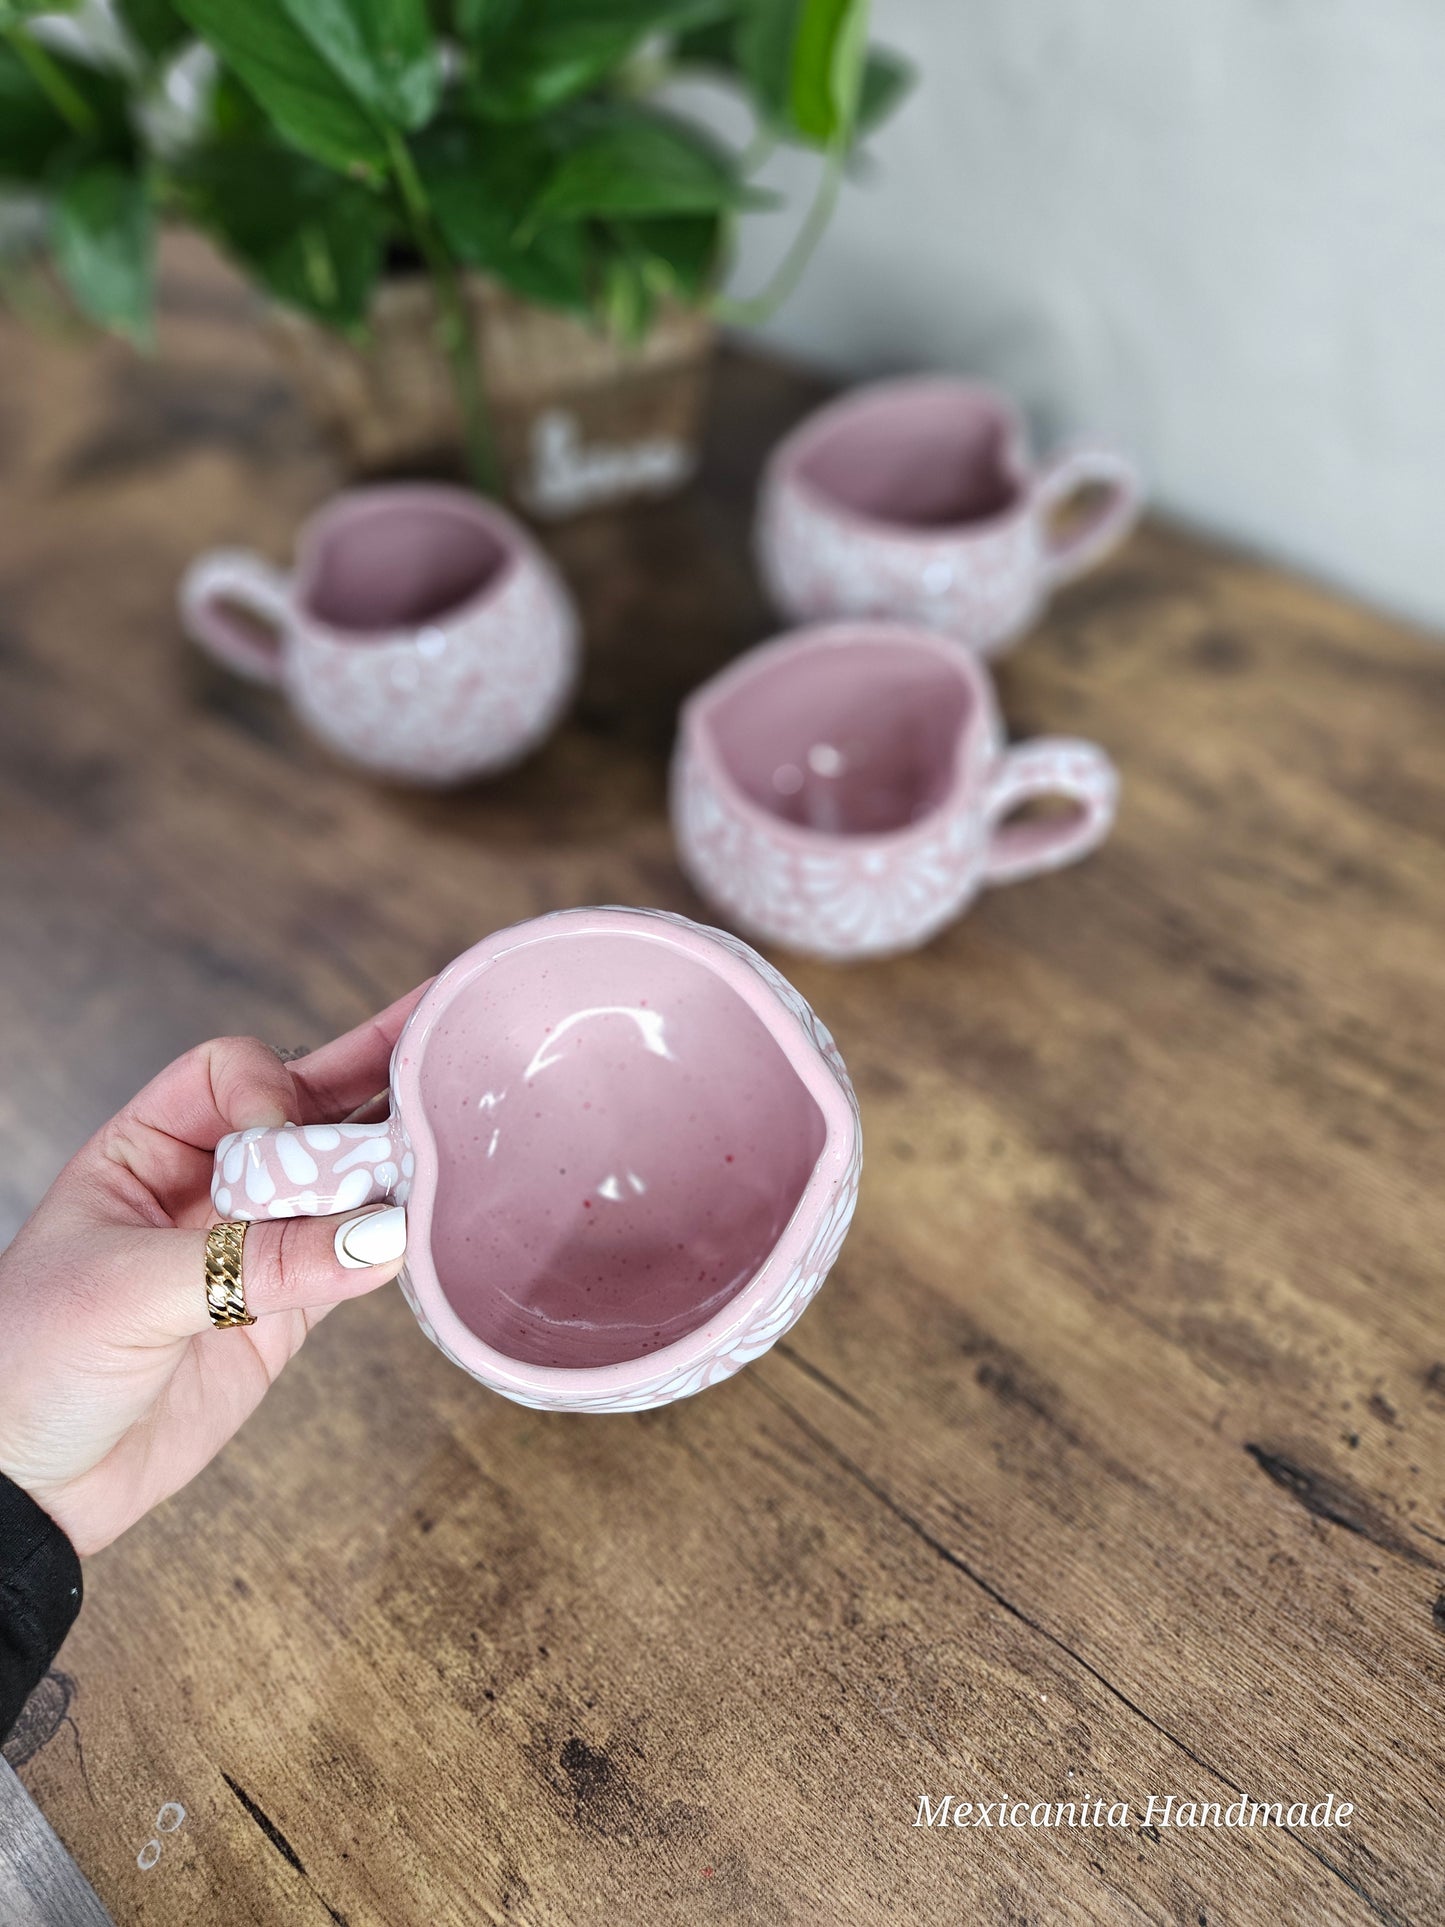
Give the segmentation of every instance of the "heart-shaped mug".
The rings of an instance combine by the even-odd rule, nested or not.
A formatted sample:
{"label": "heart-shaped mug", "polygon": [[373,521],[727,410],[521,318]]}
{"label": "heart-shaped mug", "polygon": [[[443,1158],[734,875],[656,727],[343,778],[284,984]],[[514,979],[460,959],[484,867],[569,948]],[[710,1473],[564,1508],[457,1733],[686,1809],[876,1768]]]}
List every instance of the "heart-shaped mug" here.
{"label": "heart-shaped mug", "polygon": [[859,1110],[833,1039],[795,989],[743,942],[675,915],[648,909],[599,908],[561,911],[497,932],[455,959],[422,996],[393,1049],[387,1120],[243,1130],[217,1146],[211,1200],[223,1219],[329,1214],[385,1199],[407,1206],[407,1261],[400,1282],[425,1333],[455,1362],[489,1387],[526,1406],[614,1412],[662,1405],[724,1379],[770,1347],[802,1314],[838,1256],[855,1204],[861,1159]]}
{"label": "heart-shaped mug", "polygon": [[987,658],[1001,653],[1028,631],[1055,588],[1092,568],[1126,535],[1138,517],[1142,499],[1138,473],[1123,455],[1102,445],[1075,444],[1035,468],[1021,417],[1008,398],[982,384],[935,375],[872,383],[846,393],[805,420],[771,454],[760,491],[756,535],[760,569],[776,605],[795,622],[862,616],[888,617],[945,632]]}
{"label": "heart-shaped mug", "polygon": [[[680,860],[699,891],[748,933],[802,953],[835,960],[881,957],[919,947],[963,913],[982,889],[1059,869],[1098,848],[1113,826],[1118,790],[1115,768],[1100,747],[1075,738],[1041,738],[1008,747],[990,676],[983,662],[945,637],[889,621],[858,621],[801,628],[742,656],[693,693],[684,705],[672,776],[672,816]],[[1035,818],[1021,812],[1052,799],[1064,812]]]}

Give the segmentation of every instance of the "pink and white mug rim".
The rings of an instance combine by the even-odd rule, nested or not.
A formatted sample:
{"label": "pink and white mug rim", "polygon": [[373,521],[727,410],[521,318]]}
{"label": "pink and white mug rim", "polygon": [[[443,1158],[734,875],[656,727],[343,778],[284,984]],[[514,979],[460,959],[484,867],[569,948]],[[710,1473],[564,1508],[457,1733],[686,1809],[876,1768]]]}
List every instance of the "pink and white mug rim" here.
{"label": "pink and white mug rim", "polygon": [[[793,428],[774,449],[767,462],[764,483],[765,492],[781,486],[804,500],[811,512],[890,545],[911,545],[922,551],[953,549],[972,538],[988,539],[1032,518],[1037,479],[1030,465],[1028,439],[1022,414],[1007,396],[983,382],[930,374],[897,376],[845,391],[820,407]],[[845,421],[855,423],[872,414],[888,414],[899,400],[913,400],[930,396],[971,403],[992,417],[1004,431],[1003,466],[1016,491],[999,509],[954,522],[923,526],[870,513],[842,502],[803,472],[816,447]]]}
{"label": "pink and white mug rim", "polygon": [[[497,600],[509,587],[523,559],[534,546],[528,532],[503,508],[463,489],[442,483],[393,482],[360,485],[343,489],[318,506],[301,524],[296,535],[293,567],[287,579],[293,622],[340,644],[359,643],[371,649],[398,641],[408,647],[419,626],[445,628],[465,622]],[[424,624],[409,623],[370,628],[336,623],[317,613],[310,600],[321,571],[326,544],[356,515],[420,508],[453,515],[485,530],[501,550],[501,564],[467,595],[428,618]]]}
{"label": "pink and white mug rim", "polygon": [[[682,707],[677,754],[694,758],[734,812],[779,845],[807,855],[834,850],[841,844],[899,853],[928,840],[957,811],[962,797],[981,793],[1005,742],[995,687],[985,664],[953,639],[923,627],[883,617],[857,617],[799,625],[745,653],[688,696]],[[799,823],[772,813],[743,790],[725,761],[711,724],[711,712],[725,696],[776,669],[779,663],[826,648],[859,646],[883,642],[932,656],[969,693],[970,705],[955,744],[948,786],[939,801],[920,817],[894,830],[847,835]]]}

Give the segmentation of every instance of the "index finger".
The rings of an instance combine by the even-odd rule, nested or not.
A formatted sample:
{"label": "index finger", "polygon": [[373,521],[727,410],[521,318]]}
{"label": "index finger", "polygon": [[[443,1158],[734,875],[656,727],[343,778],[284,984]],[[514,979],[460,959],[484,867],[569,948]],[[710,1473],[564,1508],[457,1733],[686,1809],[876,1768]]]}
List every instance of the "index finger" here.
{"label": "index finger", "polygon": [[294,1060],[287,1066],[296,1085],[303,1114],[297,1122],[337,1122],[376,1095],[387,1083],[390,1057],[397,1039],[416,1004],[434,979],[428,979],[373,1017],[309,1055]]}

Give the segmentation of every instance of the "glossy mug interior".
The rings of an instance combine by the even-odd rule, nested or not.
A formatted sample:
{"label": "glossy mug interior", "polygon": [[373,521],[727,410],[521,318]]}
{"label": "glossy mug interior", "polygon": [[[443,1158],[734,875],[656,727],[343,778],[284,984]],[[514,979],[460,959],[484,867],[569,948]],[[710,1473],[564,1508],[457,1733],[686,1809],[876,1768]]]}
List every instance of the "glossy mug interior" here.
{"label": "glossy mug interior", "polygon": [[761,569],[778,608],[797,622],[865,614],[892,617],[947,632],[985,657],[1002,652],[1032,624],[1053,588],[1090,568],[1128,532],[1142,502],[1137,473],[1122,456],[1104,447],[1078,445],[1034,469],[1021,417],[1005,397],[982,385],[948,378],[924,377],[877,383],[848,392],[807,419],[780,444],[769,460],[760,496],[756,540]]}
{"label": "glossy mug interior", "polygon": [[578,666],[577,622],[570,599],[555,569],[520,525],[498,507],[458,488],[407,484],[350,491],[336,498],[304,524],[290,577],[248,552],[215,551],[197,560],[183,580],[179,601],[186,630],[205,651],[248,679],[282,686],[311,730],[341,755],[387,777],[432,785],[455,784],[495,772],[527,754],[553,728],[572,690]]}
{"label": "glossy mug interior", "polygon": [[803,1312],[836,1258],[853,1211],[862,1154],[857,1105],[832,1037],[773,967],[736,939],[662,912],[605,908],[559,912],[494,934],[454,961],[420,999],[392,1054],[390,1117],[382,1123],[297,1126],[235,1133],[218,1145],[211,1199],[222,1218],[338,1213],[381,1198],[407,1204],[408,1238],[403,1287],[425,1331],[464,1370],[521,1404],[576,1410],[626,1410],[661,1405],[723,1379],[768,1348]]}
{"label": "glossy mug interior", "polygon": [[[943,636],[887,622],[857,622],[808,627],[745,655],[691,695],[684,707],[673,770],[672,817],[682,864],[700,892],[744,930],[797,951],[832,959],[884,956],[917,947],[959,915],[982,888],[1062,867],[1095,849],[1109,833],[1116,809],[1117,776],[1108,758],[1094,744],[1050,737],[1007,749],[990,677],[981,662]],[[1017,811],[1048,798],[1064,802],[1064,813],[1010,822]]]}

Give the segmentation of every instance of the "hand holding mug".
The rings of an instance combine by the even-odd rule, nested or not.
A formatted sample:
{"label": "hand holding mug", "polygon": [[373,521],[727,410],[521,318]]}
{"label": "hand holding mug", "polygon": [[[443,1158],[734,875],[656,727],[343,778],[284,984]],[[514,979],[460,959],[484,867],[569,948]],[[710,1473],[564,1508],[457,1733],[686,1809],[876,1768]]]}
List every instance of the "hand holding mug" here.
{"label": "hand holding mug", "polygon": [[255,1324],[215,1330],[203,1284],[214,1145],[235,1129],[344,1115],[368,1102],[385,1082],[391,1047],[420,995],[417,990],[351,1033],[289,1065],[255,1038],[229,1038],[201,1045],[160,1073],[71,1159],[0,1261],[0,1471],[31,1494],[84,1555],[98,1550],[200,1471],[246,1419],[314,1325],[333,1305],[393,1279],[403,1263],[402,1217],[260,1223],[245,1235],[245,1300]]}
{"label": "hand holding mug", "polygon": [[380,1122],[243,1130],[217,1146],[212,1198],[219,1217],[264,1220],[353,1209],[370,1200],[405,1205],[409,1229],[402,1285],[425,1332],[453,1361],[489,1387],[522,1404],[572,1411],[619,1412],[661,1405],[719,1382],[762,1353],[800,1317],[839,1254],[856,1199],[861,1152],[857,1104],[836,1045],[800,995],[763,959],[736,938],[660,911],[601,908],[557,912],[494,934],[455,960],[422,996],[392,1054],[389,1116]]}

